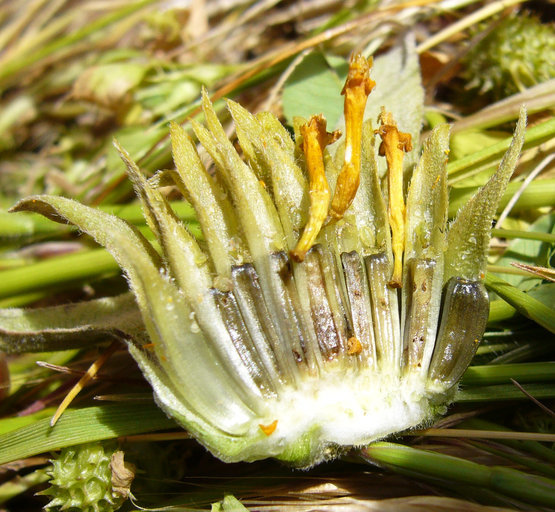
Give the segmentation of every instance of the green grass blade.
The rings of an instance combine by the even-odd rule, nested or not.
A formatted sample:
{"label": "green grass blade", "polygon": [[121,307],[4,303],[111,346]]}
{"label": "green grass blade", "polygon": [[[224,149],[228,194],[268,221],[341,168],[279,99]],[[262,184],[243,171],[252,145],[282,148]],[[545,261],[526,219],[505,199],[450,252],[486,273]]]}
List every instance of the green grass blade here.
{"label": "green grass blade", "polygon": [[555,310],[549,307],[531,296],[488,272],[485,279],[485,283],[488,288],[497,294],[522,314],[534,321],[551,332],[555,333]]}
{"label": "green grass blade", "polygon": [[[455,402],[487,402],[491,403],[493,398],[497,402],[504,400],[529,400],[531,399],[513,384],[507,384],[505,385],[478,386],[459,390],[455,397]],[[555,398],[555,384],[534,383],[530,383],[523,386],[527,393],[538,399],[550,399]]]}
{"label": "green grass blade", "polygon": [[45,418],[25,427],[0,435],[0,464],[36,455],[44,452],[78,444],[164,429],[175,428],[175,423],[166,417],[164,413],[153,404],[120,404],[114,405],[106,405],[66,411],[54,427],[50,427],[50,418]]}
{"label": "green grass blade", "polygon": [[[76,226],[61,225],[38,214],[26,212],[20,212],[10,213],[0,210],[0,241],[41,235],[60,234],[69,231],[77,231]],[[136,203],[121,205],[102,205],[97,208],[103,211],[115,215],[124,220],[136,225],[144,225],[145,221],[140,204]],[[170,203],[172,209],[180,219],[188,223],[193,221],[197,218],[194,210],[190,204],[184,201],[174,201]]]}

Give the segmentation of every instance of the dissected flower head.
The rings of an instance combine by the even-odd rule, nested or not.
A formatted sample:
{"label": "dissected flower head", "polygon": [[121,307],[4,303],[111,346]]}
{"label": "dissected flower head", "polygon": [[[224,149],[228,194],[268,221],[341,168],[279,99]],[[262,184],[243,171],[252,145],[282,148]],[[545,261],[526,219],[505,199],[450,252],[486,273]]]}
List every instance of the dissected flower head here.
{"label": "dissected flower head", "polygon": [[[252,115],[235,102],[228,101],[244,160],[227,137],[206,94],[202,98],[206,126],[192,120],[194,133],[214,161],[215,175],[210,174],[199,159],[194,142],[178,124],[170,125],[175,169],[146,179],[124,149],[117,145],[148,222],[159,243],[160,253],[134,228],[118,218],[61,197],[37,196],[21,201],[14,210],[31,210],[78,225],[113,254],[127,275],[147,332],[128,339],[129,349],[153,388],[157,403],[216,455],[226,461],[253,460],[272,456],[305,468],[344,451],[430,421],[448,404],[483,335],[488,315],[488,297],[482,282],[493,214],[517,160],[523,140],[524,114],[519,121],[515,139],[498,171],[447,227],[447,182],[448,126],[439,126],[429,136],[409,184],[403,176],[403,156],[411,147],[411,139],[384,108],[375,131],[370,120],[363,121],[365,104],[374,84],[369,75],[371,63],[357,54],[351,61],[345,89],[345,137],[332,146],[339,134],[327,132],[323,116],[299,122],[301,140],[294,141],[276,118],[267,113]],[[195,209],[205,238],[201,246],[176,216],[157,186],[172,179]],[[388,170],[386,178],[379,177],[377,159],[385,156]]]}

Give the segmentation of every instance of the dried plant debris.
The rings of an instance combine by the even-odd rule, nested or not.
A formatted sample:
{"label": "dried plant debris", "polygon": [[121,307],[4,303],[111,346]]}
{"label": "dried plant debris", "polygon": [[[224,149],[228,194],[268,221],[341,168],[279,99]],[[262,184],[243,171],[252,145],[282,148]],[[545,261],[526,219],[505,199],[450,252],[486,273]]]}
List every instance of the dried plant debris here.
{"label": "dried plant debris", "polygon": [[[446,168],[449,126],[439,125],[429,136],[411,178],[403,174],[403,157],[411,148],[411,138],[384,107],[377,126],[362,117],[367,99],[372,102],[371,62],[355,53],[344,88],[346,137],[330,146],[339,134],[327,134],[322,116],[297,121],[300,137],[294,142],[285,128],[269,114],[252,115],[237,103],[227,101],[246,160],[242,159],[228,138],[206,93],[201,100],[206,125],[193,121],[191,127],[215,164],[216,174],[212,177],[203,165],[189,136],[175,123],[170,130],[176,171],[169,174],[195,207],[205,240],[202,248],[177,217],[156,185],[164,180],[147,180],[124,148],[115,142],[161,253],[133,227],[119,218],[62,197],[40,195],[21,200],[12,211],[36,211],[54,220],[75,224],[111,252],[127,276],[148,338],[121,324],[130,351],[152,386],[157,404],[223,461],[251,461],[272,456],[298,467],[309,467],[361,445],[427,423],[446,410],[480,342],[488,316],[488,297],[483,283],[492,219],[523,144],[526,115],[522,111],[513,141],[501,165],[488,182],[463,208],[449,227]],[[99,317],[88,328],[114,331],[113,315],[104,328]],[[12,329],[4,348],[17,351],[17,333]],[[29,347],[44,334],[20,332]],[[387,174],[380,179],[377,161],[384,154]],[[47,336],[56,337],[55,326]]]}

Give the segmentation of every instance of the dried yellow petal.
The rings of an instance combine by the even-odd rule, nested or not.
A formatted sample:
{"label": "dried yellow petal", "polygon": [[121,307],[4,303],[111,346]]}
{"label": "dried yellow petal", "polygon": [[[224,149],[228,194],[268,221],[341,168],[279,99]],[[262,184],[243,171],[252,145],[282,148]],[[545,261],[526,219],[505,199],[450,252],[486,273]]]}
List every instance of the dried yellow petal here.
{"label": "dried yellow petal", "polygon": [[358,53],[351,57],[347,79],[342,93],[345,97],[344,108],[346,140],[344,162],[337,180],[335,191],[329,214],[334,219],[341,219],[355,197],[360,182],[360,163],[362,128],[367,99],[376,83],[370,79],[369,74],[372,64],[372,57],[368,60]]}
{"label": "dried yellow petal", "polygon": [[405,207],[403,191],[403,164],[404,152],[412,151],[411,135],[399,131],[391,113],[382,108],[379,118],[381,125],[376,132],[383,139],[379,149],[379,154],[386,157],[388,172],[389,202],[388,212],[392,235],[392,248],[394,256],[394,269],[389,285],[396,288],[402,287],[402,264],[405,241]]}
{"label": "dried yellow petal", "polygon": [[300,130],[303,137],[303,145],[309,177],[309,194],[310,200],[309,219],[305,227],[301,238],[298,242],[296,247],[290,254],[291,258],[298,262],[303,261],[306,254],[313,244],[327,215],[331,194],[329,186],[325,175],[323,153],[325,146],[334,142],[339,136],[339,132],[327,133],[326,128],[326,119],[321,115],[312,116],[307,124],[301,126]]}

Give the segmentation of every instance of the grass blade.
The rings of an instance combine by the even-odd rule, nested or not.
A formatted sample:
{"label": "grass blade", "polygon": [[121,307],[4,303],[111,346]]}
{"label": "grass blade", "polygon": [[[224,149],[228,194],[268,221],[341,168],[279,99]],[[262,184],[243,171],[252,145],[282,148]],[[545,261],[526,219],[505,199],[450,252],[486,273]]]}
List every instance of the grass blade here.
{"label": "grass blade", "polygon": [[44,452],[78,444],[164,429],[175,428],[175,423],[166,417],[164,413],[153,404],[129,404],[106,405],[69,410],[61,417],[55,427],[50,427],[50,418],[44,418],[32,424],[7,433],[0,436],[0,464],[36,455]]}

